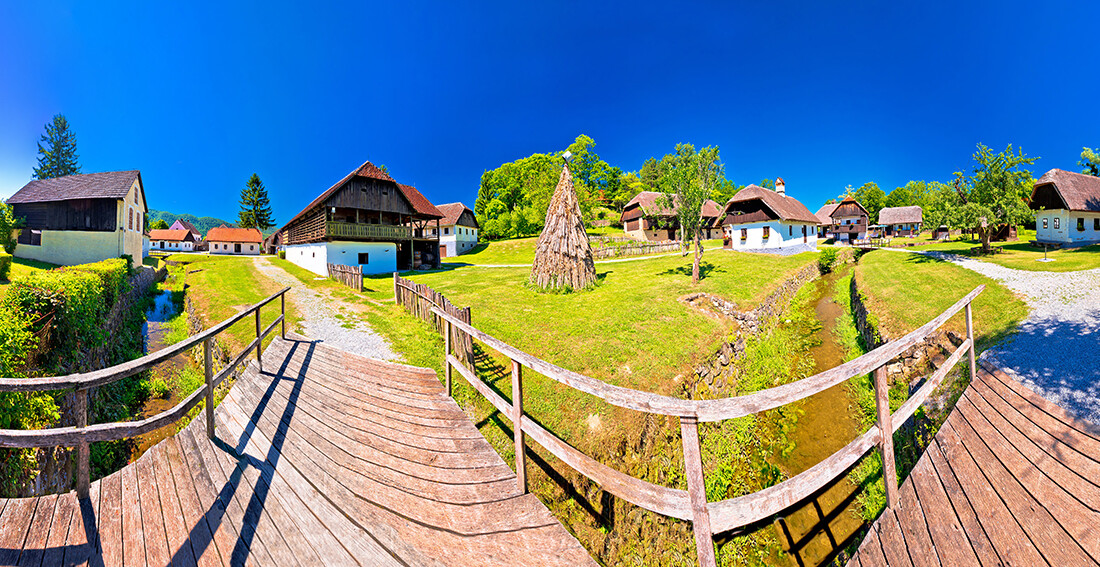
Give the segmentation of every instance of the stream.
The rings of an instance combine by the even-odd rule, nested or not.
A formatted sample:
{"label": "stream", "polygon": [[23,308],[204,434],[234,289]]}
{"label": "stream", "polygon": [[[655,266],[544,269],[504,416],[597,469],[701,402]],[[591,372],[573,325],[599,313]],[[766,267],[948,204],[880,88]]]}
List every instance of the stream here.
{"label": "stream", "polygon": [[[167,346],[166,337],[169,330],[167,323],[180,313],[172,299],[172,291],[164,290],[154,295],[154,306],[146,312],[146,321],[143,327],[147,353],[155,352]],[[186,354],[181,353],[154,366],[149,372],[150,379],[158,375],[170,383],[168,398],[151,396],[142,406],[138,419],[143,419],[171,409],[182,399],[176,389],[171,387],[174,376],[188,365],[188,359]],[[133,439],[133,447],[129,462],[134,462],[147,450],[160,441],[172,435],[176,430],[176,424],[172,424]]]}
{"label": "stream", "polygon": [[[863,524],[856,508],[857,486],[844,476],[773,524],[790,565],[815,566],[826,564],[857,535]],[[855,406],[850,399],[845,382],[807,398],[803,406],[804,413],[788,436],[795,448],[784,458],[776,456],[774,463],[790,476],[803,472],[845,446],[860,433]],[[834,333],[838,321],[843,321],[844,309],[833,298],[836,281],[851,271],[851,266],[838,266],[837,270],[809,284],[815,286],[807,304],[813,309],[820,326],[814,333],[817,344],[810,349],[815,373],[838,366],[845,361],[844,347],[839,343]]]}

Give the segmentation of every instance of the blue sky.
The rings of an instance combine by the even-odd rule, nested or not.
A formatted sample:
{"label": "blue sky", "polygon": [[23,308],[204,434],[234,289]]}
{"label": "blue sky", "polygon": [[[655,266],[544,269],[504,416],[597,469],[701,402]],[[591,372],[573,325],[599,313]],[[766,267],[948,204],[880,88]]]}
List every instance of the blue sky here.
{"label": "blue sky", "polygon": [[620,3],[452,2],[318,3],[0,3],[0,196],[8,196],[30,179],[38,137],[53,114],[65,113],[74,127],[84,172],[140,168],[152,208],[235,219],[238,193],[253,171],[265,181],[280,225],[363,160],[385,164],[397,180],[415,185],[435,204],[461,200],[472,207],[482,171],[536,152],[560,151],[582,132],[596,139],[596,151],[611,164],[636,171],[646,157],[664,155],[678,142],[720,146],[728,177],[742,184],[782,175],[791,194],[813,209],[851,184],[875,181],[887,191],[912,179],[945,179],[967,166],[978,141],[998,149],[1010,142],[1039,157],[1035,174],[1057,167],[1074,170],[1082,146],[1100,147],[1100,74],[1096,73],[1100,3],[1016,2],[912,3],[888,2]]}

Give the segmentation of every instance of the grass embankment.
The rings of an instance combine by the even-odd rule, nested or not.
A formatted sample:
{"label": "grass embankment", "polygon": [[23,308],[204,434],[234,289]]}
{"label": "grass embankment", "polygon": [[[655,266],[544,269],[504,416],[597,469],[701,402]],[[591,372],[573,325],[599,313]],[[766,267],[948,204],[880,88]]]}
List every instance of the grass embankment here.
{"label": "grass embankment", "polygon": [[[443,264],[496,265],[516,265],[523,264],[530,265],[534,260],[537,237],[530,237],[481,243],[469,252],[457,257],[443,259]],[[587,231],[591,235],[623,235],[621,228],[616,230],[597,233],[592,230]],[[702,242],[705,248],[720,247],[722,240],[707,240]],[[610,245],[625,245],[622,241]]]}
{"label": "grass embankment", "polygon": [[1038,261],[1044,258],[1044,250],[1029,243],[1036,238],[1035,230],[1018,230],[1019,241],[1011,242],[995,242],[991,244],[1001,249],[1001,253],[990,255],[980,255],[972,250],[981,245],[980,241],[968,239],[956,240],[923,246],[915,249],[922,251],[932,250],[957,254],[1015,269],[1031,271],[1062,272],[1100,268],[1100,245],[1094,245],[1056,250],[1051,249],[1046,252],[1045,257],[1054,260],[1049,262]]}
{"label": "grass embankment", "polygon": [[19,258],[13,258],[11,269],[8,280],[0,280],[0,298],[4,297],[11,282],[18,280],[32,273],[57,268],[57,265],[47,263],[34,260]]}
{"label": "grass embankment", "polygon": [[[874,325],[895,339],[917,328],[938,315],[979,285],[986,284],[986,290],[973,302],[973,323],[978,352],[988,348],[1010,335],[1027,313],[1027,306],[1009,290],[991,279],[947,262],[918,255],[878,251],[863,255],[852,276],[837,281],[836,298],[845,308],[845,316],[850,319],[850,280],[854,277]],[[969,380],[964,359],[932,396],[946,400],[942,410],[933,415],[926,415],[923,408],[918,411],[913,428],[899,430],[894,439],[899,482],[904,480],[950,411]],[[873,450],[850,474],[853,481],[864,488],[859,498],[861,515],[869,523],[885,508],[881,457]],[[858,405],[863,430],[876,423],[876,408],[871,374],[853,378],[849,383],[850,393]],[[857,334],[853,319],[851,324],[837,326],[844,331],[838,337],[852,359],[869,350]],[[909,385],[902,380],[891,384],[889,397],[892,410],[896,410],[908,397]],[[946,323],[944,328],[965,337],[965,318],[962,311]]]}

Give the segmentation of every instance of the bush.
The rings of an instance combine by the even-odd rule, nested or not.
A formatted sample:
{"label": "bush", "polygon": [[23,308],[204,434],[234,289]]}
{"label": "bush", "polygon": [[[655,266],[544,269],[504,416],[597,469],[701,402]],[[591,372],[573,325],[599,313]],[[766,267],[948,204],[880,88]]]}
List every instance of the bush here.
{"label": "bush", "polygon": [[13,256],[11,254],[0,252],[0,279],[5,281],[9,280],[10,273],[13,260]]}
{"label": "bush", "polygon": [[826,248],[822,250],[821,249],[818,260],[818,266],[821,273],[826,274],[832,272],[837,262],[838,250],[834,248]]}
{"label": "bush", "polygon": [[286,253],[285,250],[281,250],[277,252],[278,258],[283,259],[287,258],[286,257]]}
{"label": "bush", "polygon": [[126,261],[126,267],[128,276],[134,274],[134,260],[132,255],[128,254],[123,254],[119,257]]}

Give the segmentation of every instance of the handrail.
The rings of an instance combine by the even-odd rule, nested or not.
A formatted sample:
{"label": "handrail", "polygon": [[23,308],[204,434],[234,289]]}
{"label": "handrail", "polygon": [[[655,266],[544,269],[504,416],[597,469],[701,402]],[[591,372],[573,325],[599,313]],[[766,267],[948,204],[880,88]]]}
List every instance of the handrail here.
{"label": "handrail", "polygon": [[[965,354],[969,354],[970,375],[973,380],[976,370],[971,302],[986,288],[981,284],[942,313],[900,339],[885,344],[849,362],[798,381],[740,396],[714,400],[688,400],[612,385],[560,367],[522,351],[432,306],[431,312],[445,322],[445,364],[449,390],[451,370],[456,370],[496,408],[512,420],[516,447],[517,480],[520,490],[525,492],[524,436],[529,436],[554,455],[613,495],[646,509],[670,517],[693,521],[700,566],[715,566],[713,533],[729,531],[764,520],[809,497],[850,469],[871,448],[877,444],[883,457],[883,480],[886,486],[887,504],[891,508],[899,501],[893,449],[893,435],[882,435],[883,431],[895,432],[908,420]],[[698,423],[743,417],[801,400],[855,377],[873,372],[879,421],[840,450],[802,473],[775,485],[753,493],[716,502],[707,502],[699,446]],[[562,384],[596,396],[617,407],[680,418],[688,490],[673,489],[631,477],[581,453],[533,421],[522,409],[522,367],[528,368]],[[885,365],[929,336],[962,309],[966,317],[967,338],[897,411],[890,413]],[[513,400],[509,403],[451,353],[452,327],[475,338],[512,359]]]}
{"label": "handrail", "polygon": [[[0,429],[0,448],[31,448],[73,446],[78,448],[77,469],[77,493],[80,498],[87,498],[90,481],[89,443],[111,441],[134,437],[164,427],[181,419],[203,399],[207,400],[206,411],[208,435],[213,436],[213,391],[255,349],[258,364],[262,366],[261,343],[279,324],[281,336],[285,339],[285,294],[291,287],[287,287],[218,324],[184,340],[134,360],[100,370],[57,377],[19,379],[5,378],[0,380],[0,392],[20,392],[76,388],[75,402],[76,426],[28,430]],[[199,344],[203,342],[206,382],[172,408],[141,420],[87,425],[87,399],[88,389],[106,384],[134,375]],[[212,341],[214,337],[250,315],[255,317],[256,337],[215,376],[212,367]],[[261,329],[260,309],[276,299],[280,299],[280,314],[266,329]]]}

